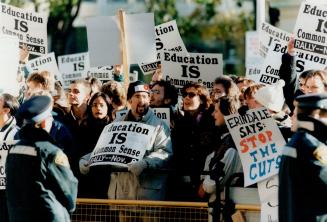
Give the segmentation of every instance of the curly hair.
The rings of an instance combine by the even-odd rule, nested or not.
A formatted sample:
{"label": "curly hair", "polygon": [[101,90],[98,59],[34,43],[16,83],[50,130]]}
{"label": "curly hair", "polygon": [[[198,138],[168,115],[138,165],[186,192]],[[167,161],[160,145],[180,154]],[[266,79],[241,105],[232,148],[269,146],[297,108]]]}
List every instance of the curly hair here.
{"label": "curly hair", "polygon": [[212,101],[210,97],[210,94],[207,88],[203,84],[199,83],[188,83],[183,87],[181,91],[182,95],[186,92],[186,89],[191,88],[195,88],[196,91],[199,96],[201,101],[202,101],[202,105],[201,103],[200,108],[202,110],[208,110],[210,107],[212,103]]}

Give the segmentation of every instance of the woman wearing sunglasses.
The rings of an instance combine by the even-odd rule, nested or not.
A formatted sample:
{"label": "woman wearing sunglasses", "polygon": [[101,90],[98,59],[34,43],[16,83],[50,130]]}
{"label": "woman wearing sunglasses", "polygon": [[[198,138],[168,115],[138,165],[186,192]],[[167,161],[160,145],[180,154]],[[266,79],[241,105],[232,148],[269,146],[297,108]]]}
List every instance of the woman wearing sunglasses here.
{"label": "woman wearing sunglasses", "polygon": [[201,172],[203,168],[206,156],[212,151],[212,147],[214,134],[214,121],[211,115],[212,111],[211,101],[209,92],[207,88],[201,84],[195,83],[190,83],[192,84],[185,85],[182,90],[182,97],[183,105],[181,114],[177,118],[174,130],[172,132],[174,152],[174,165],[177,171],[177,175],[173,182],[173,186],[169,189],[173,191],[172,196],[175,199],[183,201],[195,201],[199,200],[197,196],[197,189],[201,183],[200,178]]}

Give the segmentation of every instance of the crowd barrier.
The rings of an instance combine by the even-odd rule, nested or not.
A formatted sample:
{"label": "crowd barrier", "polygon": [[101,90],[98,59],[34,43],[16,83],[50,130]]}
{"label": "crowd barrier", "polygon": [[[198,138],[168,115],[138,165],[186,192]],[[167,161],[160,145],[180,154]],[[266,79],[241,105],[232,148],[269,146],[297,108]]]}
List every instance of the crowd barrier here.
{"label": "crowd barrier", "polygon": [[[140,221],[153,222],[197,222],[206,221],[204,222],[212,221],[209,211],[208,204],[204,202],[175,202],[163,201],[117,200],[93,199],[78,199],[76,209],[71,218],[73,222],[119,222],[123,221],[136,222]],[[233,217],[233,222],[255,222],[260,221],[260,205],[254,204],[236,204],[235,209],[241,213]]]}
{"label": "crowd barrier", "polygon": [[209,218],[208,205],[207,203],[191,202],[180,202],[158,201],[115,200],[93,199],[78,199],[76,209],[71,218],[73,222],[97,222],[95,221],[104,222],[120,222],[124,221],[129,222],[136,222],[140,221],[153,222],[172,222],[183,221],[188,222],[203,221],[207,222]]}

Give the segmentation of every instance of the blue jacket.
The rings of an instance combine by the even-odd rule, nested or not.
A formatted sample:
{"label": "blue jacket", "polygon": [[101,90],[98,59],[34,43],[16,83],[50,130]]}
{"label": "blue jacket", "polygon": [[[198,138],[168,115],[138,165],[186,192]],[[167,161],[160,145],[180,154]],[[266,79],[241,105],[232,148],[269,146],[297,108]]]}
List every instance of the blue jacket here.
{"label": "blue jacket", "polygon": [[[283,150],[283,154],[279,172],[279,222],[294,222],[303,221],[307,222],[316,221],[327,221],[327,165],[326,126],[322,126],[323,124],[319,127],[315,127],[313,131],[301,127],[293,136],[291,140]],[[318,121],[310,121],[313,125],[317,126]]]}
{"label": "blue jacket", "polygon": [[20,141],[14,147],[10,149],[7,158],[6,166],[7,184],[7,198],[10,221],[46,221],[61,222],[70,221],[69,214],[75,209],[75,205],[77,193],[77,180],[74,176],[70,168],[67,156],[63,153],[61,149],[54,145],[53,140],[47,132],[42,129],[35,128],[31,125],[26,125],[19,132]]}

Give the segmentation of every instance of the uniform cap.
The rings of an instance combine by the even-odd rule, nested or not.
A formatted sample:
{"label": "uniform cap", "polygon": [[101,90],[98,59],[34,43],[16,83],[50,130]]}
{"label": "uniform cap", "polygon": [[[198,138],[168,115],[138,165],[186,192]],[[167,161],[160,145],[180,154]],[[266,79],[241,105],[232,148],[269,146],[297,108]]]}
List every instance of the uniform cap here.
{"label": "uniform cap", "polygon": [[46,119],[47,117],[51,116],[52,106],[52,101],[50,97],[48,96],[33,96],[22,104],[19,109],[18,111],[18,115],[29,122],[39,123]]}
{"label": "uniform cap", "polygon": [[327,93],[315,93],[313,94],[308,94],[299,96],[295,99],[298,103],[298,105],[297,106],[302,109],[322,109],[327,110]]}

